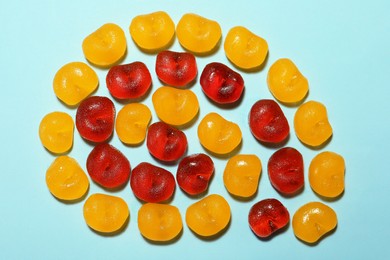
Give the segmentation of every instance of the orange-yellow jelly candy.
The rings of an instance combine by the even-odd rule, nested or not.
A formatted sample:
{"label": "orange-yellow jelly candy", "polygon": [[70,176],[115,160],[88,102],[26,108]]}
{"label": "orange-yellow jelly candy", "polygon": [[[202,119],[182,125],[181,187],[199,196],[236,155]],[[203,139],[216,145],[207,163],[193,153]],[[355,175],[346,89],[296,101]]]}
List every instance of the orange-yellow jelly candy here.
{"label": "orange-yellow jelly candy", "polygon": [[273,96],[278,100],[283,103],[290,104],[294,104],[298,103],[304,99],[308,92],[309,88],[308,81],[302,74],[296,66],[291,60],[286,58],[283,58],[276,61],[270,68],[268,72],[267,81],[269,89]]}
{"label": "orange-yellow jelly candy", "polygon": [[299,106],[295,114],[294,119],[294,126],[295,132],[300,141],[309,146],[317,147],[325,143],[332,135],[333,131],[328,119],[326,107],[322,103],[315,101],[309,101]]}
{"label": "orange-yellow jelly candy", "polygon": [[133,18],[129,28],[130,34],[135,43],[143,50],[153,52],[158,51],[167,47],[172,42],[175,32],[175,27],[174,23],[170,17],[167,13],[162,11],[150,13],[149,14],[139,15]]}
{"label": "orange-yellow jelly candy", "polygon": [[170,241],[178,236],[182,229],[182,220],[181,215],[177,207],[167,204],[147,203],[142,205],[138,212],[138,227],[142,235],[149,240],[163,242]]}
{"label": "orange-yellow jelly candy", "polygon": [[164,86],[157,89],[152,96],[152,100],[156,113],[160,120],[168,124],[175,126],[181,126],[186,124],[193,120],[197,114],[199,110],[199,103],[197,97],[191,90],[185,89],[179,89],[172,87]]}
{"label": "orange-yellow jelly candy", "polygon": [[97,193],[92,195],[86,200],[83,208],[84,218],[88,226],[94,230],[103,233],[112,233],[120,230],[124,226],[127,221],[129,217],[129,210],[126,202],[122,198],[115,196]]}
{"label": "orange-yellow jelly candy", "polygon": [[255,194],[258,188],[259,180],[261,173],[262,167],[260,159],[256,155],[250,154],[240,154],[232,157],[228,161],[224,171],[223,178],[224,184],[229,193],[236,196],[240,197],[247,198]]}
{"label": "orange-yellow jelly candy", "polygon": [[42,145],[51,152],[54,153],[59,154],[68,152],[71,148],[73,144],[74,126],[73,120],[71,116],[64,112],[51,112],[43,117],[40,124],[39,129],[39,135]]}
{"label": "orange-yellow jelly candy", "polygon": [[125,55],[127,47],[126,38],[124,32],[121,27],[112,23],[108,23],[103,25],[85,38],[82,44],[82,48],[85,56],[88,61],[95,65],[103,67],[107,67],[116,63]]}
{"label": "orange-yellow jelly candy", "polygon": [[230,221],[231,214],[230,207],[227,201],[221,196],[217,194],[212,194],[191,205],[187,208],[186,215],[186,222],[189,228],[195,233],[199,235],[204,237],[208,237],[216,235],[225,229]]}
{"label": "orange-yellow jelly candy", "polygon": [[198,54],[205,54],[209,53],[215,49],[219,42],[222,36],[222,31],[220,26],[217,22],[195,14],[189,13],[182,16],[176,27],[176,33],[180,44],[186,49],[191,52]]}
{"label": "orange-yellow jelly candy", "polygon": [[237,124],[232,122],[225,119],[217,113],[212,112],[208,114],[203,118],[198,126],[197,132],[200,143],[208,150],[216,154],[222,155],[227,154],[231,152],[238,147],[241,142],[242,136],[241,130]]}
{"label": "orange-yellow jelly candy", "polygon": [[70,201],[79,199],[83,197],[86,193],[89,187],[89,181],[84,171],[83,170],[74,158],[67,156],[58,156],[53,162],[48,169],[46,173],[46,183],[49,190],[55,197],[61,200]]}
{"label": "orange-yellow jelly candy", "polygon": [[149,108],[145,105],[140,103],[129,103],[122,108],[118,113],[116,120],[116,132],[119,138],[123,143],[131,145],[135,145],[139,144],[144,141],[149,123],[151,120],[151,112]]}
{"label": "orange-yellow jelly candy", "polygon": [[70,106],[76,105],[87,97],[97,89],[99,82],[98,77],[94,70],[86,64],[82,62],[72,62],[65,65],[58,70],[53,80],[53,88],[56,95],[61,101]]}
{"label": "orange-yellow jelly candy", "polygon": [[333,152],[326,151],[320,153],[313,158],[310,164],[309,171],[309,182],[312,189],[318,194],[325,197],[334,198],[340,195],[344,190],[345,182],[344,184],[345,167],[345,163],[344,158],[340,155]]}
{"label": "orange-yellow jelly candy", "polygon": [[256,35],[250,31],[246,28],[241,26],[237,26],[230,29],[225,39],[224,46],[225,53],[228,59],[236,66],[242,69],[248,70],[257,68],[261,66],[265,60],[267,56],[268,52],[268,45],[266,41],[262,38]]}
{"label": "orange-yellow jelly candy", "polygon": [[301,240],[307,243],[314,243],[318,241],[327,233],[334,229],[337,225],[337,216],[334,210],[328,206],[320,202],[309,202],[298,209],[295,213],[292,220],[292,225],[295,236]]}

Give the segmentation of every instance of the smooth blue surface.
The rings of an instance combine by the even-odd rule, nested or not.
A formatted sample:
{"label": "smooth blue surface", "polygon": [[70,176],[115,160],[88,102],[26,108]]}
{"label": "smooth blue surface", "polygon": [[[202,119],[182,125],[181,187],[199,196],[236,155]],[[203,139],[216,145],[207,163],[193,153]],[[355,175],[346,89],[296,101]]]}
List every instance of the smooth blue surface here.
{"label": "smooth blue surface", "polygon": [[[373,257],[382,259],[390,253],[388,244],[390,207],[389,124],[390,22],[388,17],[389,1],[230,1],[184,0],[93,1],[8,1],[0,8],[0,20],[2,28],[0,47],[1,66],[0,75],[1,83],[0,186],[0,259],[152,259],[183,259],[239,259],[293,258],[308,259],[365,259]],[[242,74],[247,85],[243,100],[236,109],[222,109],[214,106],[204,96],[198,83],[191,88],[198,96],[201,106],[199,118],[214,110],[229,119],[240,124],[244,137],[240,153],[256,153],[262,161],[263,170],[258,193],[253,200],[244,202],[233,199],[223,187],[222,175],[227,159],[214,159],[216,171],[208,193],[219,193],[227,199],[232,208],[232,219],[229,229],[218,239],[211,241],[200,240],[184,224],[183,235],[174,244],[160,245],[152,244],[143,239],[137,228],[137,212],[140,206],[128,186],[115,194],[127,200],[131,213],[129,225],[123,233],[113,237],[104,237],[93,232],[86,226],[82,214],[83,202],[72,204],[61,203],[52,197],[45,184],[45,171],[54,158],[41,145],[38,136],[38,125],[44,115],[54,110],[65,111],[74,116],[76,111],[66,107],[56,99],[51,86],[54,74],[63,65],[72,61],[85,61],[80,45],[84,37],[105,23],[114,21],[124,29],[128,42],[128,53],[124,62],[140,60],[146,63],[153,76],[153,90],[161,85],[154,73],[154,56],[144,54],[135,47],[128,32],[128,27],[133,16],[163,10],[170,14],[176,24],[184,13],[193,12],[219,22],[225,35],[231,27],[238,25],[245,26],[268,41],[270,51],[267,63],[262,72]],[[247,127],[247,114],[252,104],[260,98],[272,98],[266,86],[266,74],[271,64],[280,57],[291,58],[309,80],[310,92],[307,100],[316,100],[326,104],[335,135],[324,149],[340,153],[346,160],[346,190],[341,198],[333,202],[323,201],[337,212],[339,223],[336,231],[313,247],[296,240],[291,226],[284,232],[267,241],[257,239],[247,225],[247,216],[250,206],[263,198],[274,197],[282,201],[293,215],[297,208],[309,201],[322,201],[312,191],[307,181],[304,192],[293,198],[282,198],[270,185],[266,171],[267,159],[276,150],[264,147],[254,140]],[[145,160],[158,164],[148,153],[144,145],[138,148],[125,147],[115,135],[111,142],[125,153],[133,167]],[[75,144],[69,155],[77,159],[84,168],[86,158],[92,147],[84,142],[75,130]],[[299,149],[304,156],[306,172],[311,159],[320,151],[309,149],[301,144],[292,130],[288,145]],[[184,221],[185,209],[196,200],[186,196],[178,188],[172,203],[180,208]],[[185,130],[190,142],[188,153],[204,152],[196,137],[197,120],[194,126]],[[230,65],[221,47],[213,56],[198,58],[199,73],[208,62],[217,61]],[[100,80],[98,95],[109,95],[105,85],[105,70],[96,69]],[[292,127],[295,108],[282,107]],[[90,194],[104,191],[91,182]],[[153,110],[150,95],[143,102]],[[176,40],[171,50],[183,51]],[[175,172],[175,166],[168,166],[169,171]],[[123,106],[116,102],[117,111]],[[158,119],[153,111],[153,122]]]}

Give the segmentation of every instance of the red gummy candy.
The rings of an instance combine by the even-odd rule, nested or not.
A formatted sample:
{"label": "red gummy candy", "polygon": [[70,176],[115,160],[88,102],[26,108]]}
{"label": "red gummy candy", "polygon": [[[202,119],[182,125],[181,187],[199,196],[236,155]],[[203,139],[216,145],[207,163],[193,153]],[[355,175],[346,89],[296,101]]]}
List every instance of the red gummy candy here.
{"label": "red gummy candy", "polygon": [[156,65],[155,69],[157,75],[160,80],[169,85],[177,87],[181,87],[185,86],[194,80],[197,74],[197,68],[195,56],[193,54],[185,52],[175,52],[166,50],[161,52],[157,55],[156,61]]}
{"label": "red gummy candy", "polygon": [[114,104],[109,98],[100,96],[93,96],[87,98],[81,102],[77,110],[76,115],[76,126],[78,131],[83,138],[89,141],[96,142],[103,142],[107,140],[113,133],[115,117],[115,113],[116,113]]}
{"label": "red gummy candy", "polygon": [[208,97],[215,102],[219,104],[231,104],[239,100],[243,92],[244,88],[244,81],[241,75],[231,69],[227,66],[221,63],[214,62],[207,65],[203,70],[200,79],[200,84],[204,93]]}
{"label": "red gummy candy", "polygon": [[193,195],[197,195],[205,191],[208,187],[210,179],[214,171],[214,164],[212,160],[208,155],[201,153],[188,156],[182,159],[179,163],[176,176],[177,182],[180,188],[188,194]]}
{"label": "red gummy candy", "polygon": [[276,190],[285,195],[291,195],[297,192],[303,188],[304,184],[304,167],[303,158],[300,152],[294,148],[288,147],[284,147],[275,152],[270,158],[268,162],[268,173],[270,181],[272,185]]}
{"label": "red gummy candy", "polygon": [[251,229],[255,235],[261,238],[266,238],[268,237],[278,230],[279,230],[286,226],[289,222],[290,218],[289,213],[287,209],[281,202],[276,199],[265,199],[258,202],[252,206],[249,212],[248,219],[249,225]]}
{"label": "red gummy candy", "polygon": [[149,89],[152,83],[152,79],[149,71],[147,67],[144,63],[138,61],[128,64],[118,65],[111,67],[107,74],[106,79],[107,88],[113,97],[120,99],[133,99],[142,97]]}
{"label": "red gummy candy", "polygon": [[147,147],[150,153],[156,158],[162,161],[169,162],[175,161],[182,157],[186,151],[188,146],[186,135],[182,131],[171,126],[163,122],[156,122],[149,126],[147,137]]}
{"label": "red gummy candy", "polygon": [[255,138],[261,142],[277,144],[283,141],[288,137],[290,129],[288,122],[282,110],[278,104],[273,100],[264,99],[256,102],[252,107],[249,114],[249,123],[250,129]]}
{"label": "red gummy candy", "polygon": [[95,146],[88,156],[86,165],[88,173],[93,181],[105,188],[110,188],[108,189],[117,188],[123,186],[129,179],[131,168],[130,163],[126,157],[117,149],[113,146],[106,143],[102,143]]}
{"label": "red gummy candy", "polygon": [[175,181],[174,177],[172,173],[164,169],[151,164],[146,162],[143,162],[136,166],[133,170],[131,174],[130,181],[130,185],[133,192],[136,197],[141,200],[147,202],[156,203],[168,200],[173,195],[175,188]]}

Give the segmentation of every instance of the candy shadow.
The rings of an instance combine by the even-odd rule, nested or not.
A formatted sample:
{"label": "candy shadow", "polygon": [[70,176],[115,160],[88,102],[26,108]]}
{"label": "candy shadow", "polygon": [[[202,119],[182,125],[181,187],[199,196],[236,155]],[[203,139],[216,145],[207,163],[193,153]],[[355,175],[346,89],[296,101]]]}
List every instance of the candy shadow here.
{"label": "candy shadow", "polygon": [[174,244],[178,242],[182,236],[183,234],[183,227],[180,232],[175,237],[170,240],[166,241],[156,241],[149,239],[146,237],[142,235],[143,238],[148,244],[160,246],[165,246]]}
{"label": "candy shadow", "polygon": [[296,238],[304,244],[310,247],[314,247],[318,245],[321,241],[327,237],[333,235],[331,234],[335,233],[338,227],[338,225],[336,225],[336,227],[328,232],[326,233],[316,241],[312,243],[308,242],[303,240],[297,236],[295,236]]}
{"label": "candy shadow", "polygon": [[95,230],[92,228],[88,226],[90,230],[91,230],[95,233],[101,236],[106,237],[114,237],[119,235],[125,231],[126,230],[127,230],[129,222],[130,222],[130,215],[129,215],[126,220],[122,226],[122,227],[115,231],[111,232],[103,232]]}

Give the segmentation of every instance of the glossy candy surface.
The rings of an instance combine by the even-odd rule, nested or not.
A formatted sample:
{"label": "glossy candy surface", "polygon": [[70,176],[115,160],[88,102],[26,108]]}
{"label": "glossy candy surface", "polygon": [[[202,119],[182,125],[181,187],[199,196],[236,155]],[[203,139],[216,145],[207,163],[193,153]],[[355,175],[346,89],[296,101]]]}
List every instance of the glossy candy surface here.
{"label": "glossy candy surface", "polygon": [[295,114],[294,119],[294,126],[295,132],[300,141],[305,144],[312,147],[317,147],[323,145],[331,137],[333,132],[331,124],[329,122],[326,107],[322,103],[315,101],[309,101],[299,106]]}
{"label": "glossy candy surface", "polygon": [[129,179],[131,168],[130,163],[123,153],[113,146],[107,143],[102,143],[95,146],[88,156],[86,164],[88,172],[92,180],[102,186],[102,187],[111,189],[116,188],[122,187]]}
{"label": "glossy candy surface", "polygon": [[304,242],[309,243],[315,243],[319,241],[324,235],[336,228],[337,224],[337,217],[336,213],[333,209],[326,205],[320,202],[309,202],[298,209],[295,213],[292,220],[292,225],[295,236]]}
{"label": "glossy candy surface", "polygon": [[162,161],[169,162],[175,161],[179,159],[183,156],[187,149],[188,144],[186,134],[185,136],[184,132],[167,124],[163,122],[156,122],[149,126],[147,134],[147,147],[149,152],[156,158]]}
{"label": "glossy candy surface", "polygon": [[265,199],[258,202],[252,206],[249,212],[248,219],[249,225],[251,229],[255,235],[261,238],[266,238],[270,236],[279,230],[287,226],[290,220],[290,216],[288,210],[279,200],[275,199]]}
{"label": "glossy candy surface", "polygon": [[165,12],[161,11],[135,16],[132,20],[129,29],[131,37],[141,50],[149,52],[155,52],[160,50],[169,46],[173,39],[175,32],[175,27],[174,23],[169,15]]}
{"label": "glossy candy surface", "polygon": [[216,21],[191,13],[187,13],[182,16],[177,25],[176,31],[179,42],[184,48],[191,52],[198,54],[208,54],[214,50],[215,50],[219,43],[222,36],[222,31],[220,25]]}
{"label": "glossy candy surface", "polygon": [[224,170],[223,177],[224,184],[229,193],[235,196],[246,198],[250,197],[254,195],[258,189],[260,176],[261,175],[262,167],[260,159],[256,155],[252,154],[240,154],[234,156],[229,159]]}
{"label": "glossy candy surface", "polygon": [[230,29],[225,39],[224,46],[225,53],[229,60],[236,66],[242,69],[248,70],[257,68],[261,66],[265,60],[267,56],[268,52],[268,45],[266,41],[246,28],[241,26],[237,26]]}
{"label": "glossy candy surface", "polygon": [[156,60],[155,70],[158,77],[161,81],[168,85],[178,87],[183,87],[194,81],[197,75],[197,66],[195,57],[193,54],[186,52],[177,52],[168,50],[164,50],[157,55]]}
{"label": "glossy candy surface", "polygon": [[244,81],[241,75],[227,66],[221,63],[217,62],[212,62],[205,66],[200,77],[200,84],[204,93],[213,101],[218,104],[230,104],[234,103],[240,99],[244,89]]}
{"label": "glossy candy surface", "polygon": [[138,227],[142,235],[146,238],[152,241],[156,241],[165,242],[170,241],[177,237],[181,232],[183,227],[181,215],[178,208],[174,206],[167,204],[150,203],[146,203],[141,206],[138,212]]}
{"label": "glossy candy surface", "polygon": [[188,89],[179,89],[172,87],[162,86],[153,93],[152,100],[155,111],[160,120],[170,125],[179,127],[185,125],[189,123],[197,116],[199,109],[199,103],[197,97],[195,93]]}
{"label": "glossy candy surface", "polygon": [[76,126],[79,133],[83,138],[89,141],[98,143],[99,142],[103,142],[109,139],[113,133],[115,120],[115,109],[114,104],[109,98],[102,96],[91,96],[80,103],[76,113]]}
{"label": "glossy candy surface", "polygon": [[145,140],[146,136],[147,129],[152,116],[149,108],[145,105],[141,103],[129,103],[120,109],[120,111],[118,112],[115,124],[115,129],[118,136],[121,141],[126,144],[133,145],[137,145],[141,143]]}
{"label": "glossy candy surface", "polygon": [[199,140],[203,147],[204,147],[211,152],[216,154],[223,155],[227,154],[231,152],[238,147],[241,142],[242,138],[242,133],[239,126],[235,123],[225,119],[217,113],[211,112],[204,117],[199,124],[197,132]]}
{"label": "glossy candy surface", "polygon": [[214,172],[214,164],[212,160],[208,155],[201,153],[197,154],[193,154],[189,156],[183,158],[180,162],[177,169],[176,178],[178,184],[181,189],[185,192],[190,195],[197,195],[202,193],[206,191],[209,185],[210,179]]}
{"label": "glossy candy surface", "polygon": [[322,196],[330,198],[334,198],[340,195],[344,190],[345,182],[344,184],[345,167],[345,163],[344,158],[340,155],[336,153],[328,151],[324,151],[315,156],[312,160],[309,167],[309,182],[312,189],[318,194]]}
{"label": "glossy candy surface", "polygon": [[58,98],[67,105],[74,106],[78,104],[87,97],[91,94],[97,89],[99,82],[98,77],[96,73],[91,67],[86,64],[82,62],[71,62],[61,67],[56,73],[53,80],[53,89],[55,94]]}
{"label": "glossy candy surface", "polygon": [[125,55],[127,47],[126,38],[124,32],[121,27],[112,23],[108,23],[103,25],[84,39],[82,45],[82,49],[85,56],[88,61],[95,65],[103,67],[107,67],[116,63]]}
{"label": "glossy candy surface", "polygon": [[249,116],[249,126],[252,133],[256,139],[262,142],[273,144],[279,143],[283,141],[288,137],[290,130],[288,122],[282,110],[278,104],[274,100],[266,99],[262,99],[253,104],[250,111]]}
{"label": "glossy candy surface", "polygon": [[285,147],[278,150],[269,158],[268,165],[268,175],[271,183],[274,188],[279,192],[285,195],[292,195],[299,191],[303,188],[304,184],[304,168],[303,157],[299,151],[291,147]]}
{"label": "glossy candy surface", "polygon": [[72,148],[73,142],[74,128],[74,124],[73,120],[71,116],[64,112],[51,112],[44,116],[41,121],[39,127],[39,137],[42,144],[46,149],[53,153],[57,154],[66,153]]}
{"label": "glossy candy surface", "polygon": [[186,222],[189,228],[195,233],[200,236],[204,237],[208,237],[212,236],[217,235],[221,232],[226,228],[230,221],[231,215],[230,207],[228,203],[221,195],[216,194],[212,194],[194,203],[187,208],[186,215]]}
{"label": "glossy candy surface", "polygon": [[172,173],[160,167],[151,164],[146,162],[143,162],[136,166],[133,170],[131,174],[130,181],[130,185],[133,192],[136,197],[142,201],[156,203],[165,201],[171,198],[174,192],[175,188],[175,181],[174,177]]}
{"label": "glossy candy surface", "polygon": [[58,156],[52,163],[46,172],[46,183],[49,190],[52,195],[61,200],[70,201],[78,200],[84,196],[88,190],[89,186],[89,181],[85,173],[78,163],[74,158],[67,156]]}
{"label": "glossy candy surface", "polygon": [[107,88],[113,97],[120,99],[133,99],[143,97],[150,87],[152,83],[152,79],[149,70],[143,62],[136,61],[128,64],[118,65],[111,67],[107,74],[106,79]]}
{"label": "glossy candy surface", "polygon": [[83,214],[87,225],[92,229],[98,232],[105,233],[111,233],[119,231],[123,228],[129,218],[130,213],[128,207],[126,203],[122,198],[115,196],[97,193],[90,196],[85,202],[83,208]]}

